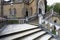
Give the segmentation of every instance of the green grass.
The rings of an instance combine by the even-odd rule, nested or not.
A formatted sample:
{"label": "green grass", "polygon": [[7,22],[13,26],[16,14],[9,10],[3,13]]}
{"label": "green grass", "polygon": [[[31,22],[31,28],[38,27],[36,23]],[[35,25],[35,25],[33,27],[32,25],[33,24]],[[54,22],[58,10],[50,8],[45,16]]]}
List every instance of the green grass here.
{"label": "green grass", "polygon": [[52,30],[52,33],[56,35],[56,31],[54,30]]}
{"label": "green grass", "polygon": [[14,20],[8,20],[8,24],[18,24],[19,22],[20,21]]}

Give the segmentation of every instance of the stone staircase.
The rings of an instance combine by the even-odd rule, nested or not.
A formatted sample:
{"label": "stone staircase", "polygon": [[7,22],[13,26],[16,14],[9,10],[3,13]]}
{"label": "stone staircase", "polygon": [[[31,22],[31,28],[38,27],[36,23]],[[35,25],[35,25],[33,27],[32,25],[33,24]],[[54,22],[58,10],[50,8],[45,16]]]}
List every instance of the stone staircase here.
{"label": "stone staircase", "polygon": [[12,25],[8,25],[0,34],[0,40],[54,40],[55,39],[56,40],[54,37],[47,32],[37,26],[26,24],[14,24]]}

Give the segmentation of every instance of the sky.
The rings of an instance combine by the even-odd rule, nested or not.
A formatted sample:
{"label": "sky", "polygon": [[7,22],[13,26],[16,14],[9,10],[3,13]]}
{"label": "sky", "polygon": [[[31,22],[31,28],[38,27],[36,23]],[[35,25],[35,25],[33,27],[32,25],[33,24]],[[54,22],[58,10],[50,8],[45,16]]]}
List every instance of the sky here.
{"label": "sky", "polygon": [[60,0],[47,0],[47,5],[51,5],[57,2],[59,2],[60,4]]}

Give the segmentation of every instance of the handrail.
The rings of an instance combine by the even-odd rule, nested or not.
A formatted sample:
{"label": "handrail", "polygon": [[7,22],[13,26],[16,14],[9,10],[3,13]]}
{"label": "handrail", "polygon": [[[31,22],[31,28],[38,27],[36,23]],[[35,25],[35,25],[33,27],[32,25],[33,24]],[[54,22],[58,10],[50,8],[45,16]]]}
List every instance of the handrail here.
{"label": "handrail", "polygon": [[32,16],[28,17],[28,18],[32,18],[38,16],[36,15]]}

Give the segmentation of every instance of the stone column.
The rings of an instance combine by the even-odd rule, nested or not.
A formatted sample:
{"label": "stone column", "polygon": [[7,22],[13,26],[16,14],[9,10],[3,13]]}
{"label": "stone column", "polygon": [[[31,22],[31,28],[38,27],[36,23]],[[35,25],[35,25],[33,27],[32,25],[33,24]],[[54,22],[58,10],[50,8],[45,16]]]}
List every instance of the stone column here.
{"label": "stone column", "polygon": [[43,16],[40,14],[38,14],[39,20],[39,24],[42,24],[42,20]]}
{"label": "stone column", "polygon": [[58,35],[58,30],[56,28],[56,35]]}
{"label": "stone column", "polygon": [[18,22],[19,20],[19,24],[21,24],[25,23],[25,19],[19,19]]}
{"label": "stone column", "polygon": [[51,25],[50,30],[52,33],[52,27]]}
{"label": "stone column", "polygon": [[59,26],[56,25],[56,35],[59,35],[58,30],[59,30]]}
{"label": "stone column", "polygon": [[28,22],[28,17],[26,17],[26,22]]}
{"label": "stone column", "polygon": [[52,32],[53,23],[52,25],[50,22],[50,31]]}
{"label": "stone column", "polygon": [[48,24],[47,20],[46,22],[45,20],[45,24]]}

